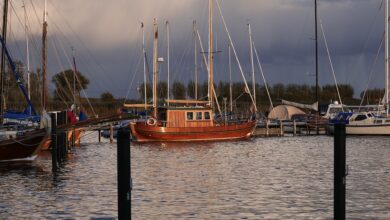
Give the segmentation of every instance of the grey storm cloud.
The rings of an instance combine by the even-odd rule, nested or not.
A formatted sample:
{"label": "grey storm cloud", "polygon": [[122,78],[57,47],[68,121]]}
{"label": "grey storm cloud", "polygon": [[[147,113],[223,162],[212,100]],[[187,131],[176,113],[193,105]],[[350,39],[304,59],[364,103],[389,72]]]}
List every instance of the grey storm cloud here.
{"label": "grey storm cloud", "polygon": [[[134,84],[129,96],[137,97],[135,88],[142,80],[140,61],[141,51],[140,23],[145,22],[146,45],[151,58],[153,17],[159,20],[160,40],[159,52],[161,57],[166,57],[165,21],[170,22],[171,63],[171,81],[178,80],[185,82],[191,79],[193,68],[193,48],[192,21],[196,20],[205,47],[207,47],[207,32],[208,0],[117,0],[113,1],[101,0],[69,0],[65,1],[48,0],[49,28],[49,38],[58,45],[63,44],[67,54],[71,46],[76,47],[79,69],[92,81],[88,93],[92,96],[98,96],[105,91],[110,91],[117,97],[125,97],[132,80]],[[313,76],[315,68],[314,57],[314,0],[221,0],[220,4],[246,76],[250,73],[248,32],[247,23],[251,24],[254,41],[259,52],[267,80],[270,84],[279,83],[301,83],[314,84],[315,80]],[[318,15],[323,26],[337,77],[339,83],[351,83],[355,89],[355,97],[366,86],[370,71],[384,32],[382,0],[318,0]],[[216,72],[227,72],[227,49],[228,39],[214,3],[214,21],[216,44],[221,53],[216,55]],[[334,83],[332,78],[321,29],[319,26],[318,31],[320,62],[320,84]],[[375,69],[371,87],[383,87],[383,47]],[[59,65],[54,56],[55,52],[52,47],[49,52],[51,55],[49,67],[52,75],[70,66],[69,61]],[[22,43],[24,39],[23,30],[18,30],[18,21],[13,21],[16,41]],[[36,17],[30,30],[39,39],[41,29]],[[21,2],[13,1],[15,13],[22,17],[23,13]],[[36,11],[43,11],[43,0],[38,2],[34,1]],[[161,78],[166,79],[166,62],[161,67]],[[263,83],[258,68],[256,71],[258,83]],[[226,79],[226,76],[216,76],[216,80]],[[239,73],[234,80],[241,80]],[[66,56],[62,55],[63,60],[69,60]],[[238,67],[233,67],[236,73]]]}

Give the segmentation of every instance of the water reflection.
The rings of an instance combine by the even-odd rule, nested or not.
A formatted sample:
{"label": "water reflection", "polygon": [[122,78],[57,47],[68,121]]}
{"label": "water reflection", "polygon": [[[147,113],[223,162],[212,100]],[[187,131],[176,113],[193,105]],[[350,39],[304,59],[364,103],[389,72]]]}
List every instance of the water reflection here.
{"label": "water reflection", "polygon": [[[331,219],[333,214],[333,139],[329,137],[286,137],[280,138],[254,139],[246,141],[225,142],[132,144],[131,148],[133,185],[132,198],[132,213],[133,219],[275,219]],[[74,152],[56,175],[51,172],[50,154],[46,153],[33,162],[25,163],[0,164],[0,216],[11,219],[70,219],[113,218],[117,217],[116,152],[116,144],[107,142],[98,143],[96,137],[80,148],[75,148]],[[378,137],[371,138],[349,137],[347,141],[347,162],[350,168],[350,172],[347,178],[347,218],[358,219],[390,219],[390,168],[390,150],[388,146],[390,138]]]}

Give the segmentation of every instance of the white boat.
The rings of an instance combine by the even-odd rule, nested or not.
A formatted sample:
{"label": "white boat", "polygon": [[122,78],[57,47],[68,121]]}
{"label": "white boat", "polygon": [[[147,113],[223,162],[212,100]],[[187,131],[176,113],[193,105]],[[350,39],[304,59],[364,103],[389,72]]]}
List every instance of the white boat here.
{"label": "white boat", "polygon": [[384,114],[386,113],[385,106],[383,105],[364,105],[360,106],[356,105],[357,106],[350,105],[340,104],[336,101],[333,103],[328,105],[328,107],[327,111],[323,117],[327,119],[334,119],[342,112],[350,112],[354,113],[363,112],[372,112],[376,114],[377,115]]}
{"label": "white boat", "polygon": [[348,121],[349,122],[346,126],[346,134],[351,135],[390,135],[390,118],[386,117],[381,117],[375,116],[375,114],[368,112],[363,112],[359,113],[355,113],[351,115]]}
{"label": "white boat", "polygon": [[329,132],[333,134],[335,123],[346,123],[346,134],[351,135],[390,135],[390,127],[389,104],[389,49],[388,51],[389,44],[388,40],[389,36],[388,29],[389,22],[388,19],[389,15],[388,6],[388,0],[385,0],[385,63],[385,93],[383,98],[382,105],[349,106],[343,105],[336,103],[330,105],[326,114],[325,117],[330,120],[329,126]]}

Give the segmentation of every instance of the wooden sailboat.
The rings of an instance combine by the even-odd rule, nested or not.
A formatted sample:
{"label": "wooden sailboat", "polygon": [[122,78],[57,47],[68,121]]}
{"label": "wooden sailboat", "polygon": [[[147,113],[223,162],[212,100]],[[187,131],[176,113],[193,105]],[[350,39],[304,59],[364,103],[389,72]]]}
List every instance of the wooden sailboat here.
{"label": "wooden sailboat", "polygon": [[213,103],[213,61],[212,50],[213,46],[212,37],[212,0],[209,0],[210,11],[209,26],[209,84],[208,88],[209,94],[209,101],[189,100],[165,100],[169,104],[165,107],[157,108],[157,63],[158,59],[157,52],[158,32],[157,23],[155,19],[154,26],[153,69],[153,116],[144,121],[139,121],[130,123],[131,132],[136,142],[181,141],[212,141],[229,140],[244,139],[250,137],[254,130],[256,125],[256,121],[251,119],[237,122],[221,122],[219,123],[214,120]]}
{"label": "wooden sailboat", "polygon": [[[16,133],[15,136],[10,137],[6,137],[6,139],[0,140],[0,161],[19,160],[34,158],[39,150],[40,148],[40,144],[46,135],[45,129],[40,129],[36,130],[26,130]],[[3,78],[5,63],[5,58],[7,59],[13,72],[17,82],[20,82],[19,76],[16,72],[16,68],[7,49],[5,41],[3,38],[6,34],[4,30],[0,39],[2,47],[2,51],[1,78]],[[17,83],[22,92],[28,104],[28,108],[35,114],[35,110],[22,83]],[[6,0],[4,6],[4,13],[3,30],[6,25],[7,11],[8,1]],[[1,91],[3,91],[3,86],[1,82]],[[0,98],[2,101],[2,95]],[[0,112],[3,113],[3,111]],[[0,116],[3,117],[3,115]]]}

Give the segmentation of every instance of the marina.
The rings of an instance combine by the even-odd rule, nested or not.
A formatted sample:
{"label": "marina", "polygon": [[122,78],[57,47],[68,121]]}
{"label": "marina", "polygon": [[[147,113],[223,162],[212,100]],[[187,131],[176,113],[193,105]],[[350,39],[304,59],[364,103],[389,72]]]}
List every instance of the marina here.
{"label": "marina", "polygon": [[[222,219],[319,219],[333,219],[333,138],[328,136],[287,136],[282,138],[253,138],[246,141],[199,143],[184,144],[178,143],[156,144],[131,144],[131,164],[133,184],[131,210],[133,219]],[[48,219],[117,218],[116,165],[116,144],[110,144],[109,139],[102,139],[102,143],[98,143],[97,132],[88,132],[81,140],[82,144],[80,148],[75,148],[57,175],[53,175],[51,168],[51,156],[45,153],[32,162],[0,163],[1,180],[0,185],[0,215],[13,219],[33,218],[38,219]],[[347,163],[348,167],[346,203],[347,219],[388,219],[390,206],[390,181],[388,137],[359,137],[353,136],[347,138]]]}
{"label": "marina", "polygon": [[[105,5],[91,0],[60,2],[50,0],[26,1],[3,0],[0,5],[2,12],[0,83],[0,219],[269,219],[390,219],[390,172],[389,0],[345,2],[310,0],[297,2],[280,0],[259,2],[249,1],[241,5],[231,0],[190,0],[185,4],[177,0],[162,1],[138,0]],[[91,17],[88,13],[75,13],[75,8],[92,9],[100,15]],[[122,27],[115,19],[128,21],[126,28]],[[359,34],[346,29],[351,27],[359,28]],[[361,14],[362,18],[354,19],[352,14]]]}

